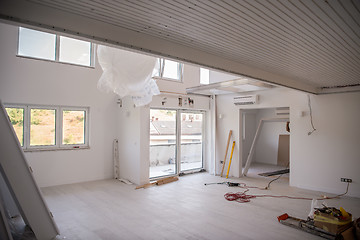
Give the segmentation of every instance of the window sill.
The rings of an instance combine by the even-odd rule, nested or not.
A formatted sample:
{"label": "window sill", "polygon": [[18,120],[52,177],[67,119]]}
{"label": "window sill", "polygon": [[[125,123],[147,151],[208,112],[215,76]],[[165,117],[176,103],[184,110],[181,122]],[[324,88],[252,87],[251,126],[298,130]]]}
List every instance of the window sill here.
{"label": "window sill", "polygon": [[173,82],[178,83],[183,83],[183,81],[178,79],[166,78],[159,77],[157,76],[153,76],[155,77],[151,77],[155,80],[161,80]]}
{"label": "window sill", "polygon": [[86,65],[77,64],[73,63],[63,62],[55,60],[39,58],[28,56],[18,55],[17,53],[16,57],[27,59],[37,60],[42,61],[54,63],[56,63],[68,65],[74,66],[87,68],[91,69],[95,69],[95,66],[91,65],[90,66]]}
{"label": "window sill", "polygon": [[51,151],[55,151],[72,150],[89,149],[91,148],[88,146],[70,146],[68,147],[57,147],[51,148],[53,147],[45,148],[40,148],[32,147],[34,148],[23,149],[24,152],[34,152]]}

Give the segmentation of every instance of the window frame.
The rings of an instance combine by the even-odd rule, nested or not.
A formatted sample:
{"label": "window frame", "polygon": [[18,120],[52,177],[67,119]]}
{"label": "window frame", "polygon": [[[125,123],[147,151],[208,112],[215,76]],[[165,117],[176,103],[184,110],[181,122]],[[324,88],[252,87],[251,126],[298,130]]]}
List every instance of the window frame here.
{"label": "window frame", "polygon": [[[58,124],[58,112],[56,108],[57,107],[50,106],[46,106],[29,105],[27,108],[28,122],[25,124],[28,124],[28,133],[26,136],[28,139],[26,149],[50,149],[55,149],[57,144],[57,140],[58,130],[57,126]],[[55,144],[51,145],[31,145],[31,111],[32,109],[36,109],[53,110],[55,111]]]}
{"label": "window frame", "polygon": [[[158,58],[160,69],[159,67],[159,71],[158,76],[154,76],[155,79],[159,79],[169,81],[181,83],[183,83],[183,74],[184,64],[180,62],[174,61],[176,60],[162,58]],[[163,77],[165,66],[166,68],[165,60],[176,62],[178,63],[178,72],[180,76],[177,77],[179,77],[178,79],[172,78]]]}
{"label": "window frame", "polygon": [[[90,107],[64,106],[45,105],[25,104],[10,104],[4,103],[5,108],[24,108],[24,117],[23,130],[24,128],[23,137],[23,144],[22,148],[25,152],[36,151],[64,150],[88,149],[90,148],[89,133],[89,125]],[[44,109],[55,110],[55,145],[30,145],[31,109]],[[85,111],[84,124],[84,144],[62,144],[63,119],[63,114],[62,114],[64,110],[69,111]]]}
{"label": "window frame", "polygon": [[[59,116],[59,124],[61,127],[59,134],[59,140],[60,148],[66,149],[71,148],[80,148],[80,146],[89,146],[89,139],[88,135],[89,131],[89,123],[88,125],[89,117],[89,108],[79,107],[63,107],[65,106],[61,107],[59,112],[61,116]],[[85,112],[84,123],[84,144],[63,144],[63,111],[83,111]]]}
{"label": "window frame", "polygon": [[[24,28],[45,33],[54,34],[55,36],[55,50],[54,48],[55,54],[55,60],[40,58],[39,57],[27,56],[19,54],[20,38],[20,27],[18,27],[17,49],[16,57],[17,56],[18,57],[37,60],[45,61],[49,62],[53,62],[70,65],[95,69],[95,44],[92,42],[85,40],[66,35],[59,34],[55,32],[39,30],[39,29],[30,28],[26,27],[21,27]],[[77,40],[88,42],[90,43],[90,65],[84,65],[73,63],[62,61],[59,60],[60,54],[60,36],[61,36]]]}
{"label": "window frame", "polygon": [[[206,111],[202,110],[183,109],[160,107],[150,107],[150,110],[168,110],[176,112],[175,127],[176,128],[175,132],[175,156],[176,160],[175,165],[175,173],[173,173],[166,175],[150,177],[150,164],[149,167],[149,180],[155,180],[160,179],[166,177],[177,176],[183,174],[194,172],[201,172],[204,168],[206,164],[206,158],[205,154],[206,146],[206,120],[207,116],[206,115]],[[181,113],[196,114],[202,114],[203,117],[202,122],[202,167],[198,168],[189,169],[183,170],[181,168],[181,133],[182,129],[181,128]],[[150,148],[150,125],[149,123],[149,150]]]}

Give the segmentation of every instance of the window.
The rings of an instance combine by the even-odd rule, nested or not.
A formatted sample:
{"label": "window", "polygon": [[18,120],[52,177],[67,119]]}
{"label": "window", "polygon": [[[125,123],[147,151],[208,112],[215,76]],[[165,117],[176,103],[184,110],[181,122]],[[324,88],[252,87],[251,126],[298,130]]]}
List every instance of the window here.
{"label": "window", "polygon": [[19,27],[19,32],[18,55],[49,60],[55,61],[56,37],[57,35],[38,31]]}
{"label": "window", "polygon": [[6,110],[9,117],[10,121],[13,126],[15,132],[17,136],[21,146],[25,145],[24,144],[24,108],[8,107]]}
{"label": "window", "polygon": [[159,59],[160,63],[160,71],[159,69],[158,77],[159,77],[166,80],[178,81],[181,82],[182,80],[183,68],[183,64],[171,60],[163,59]]}
{"label": "window", "polygon": [[13,126],[20,143],[24,150],[47,150],[62,149],[85,148],[89,147],[88,134],[88,119],[89,109],[87,108],[53,106],[32,106],[28,105],[20,106],[9,105],[6,108],[9,118]]}
{"label": "window", "polygon": [[83,110],[63,110],[62,115],[63,113],[62,120],[63,118],[62,139],[62,144],[66,145],[73,144],[85,144],[85,140],[84,136],[85,130],[85,120],[86,112]]}
{"label": "window", "polygon": [[20,27],[19,29],[18,56],[28,57],[53,61],[78,65],[85,66],[93,66],[92,56],[93,54],[93,48],[91,42],[84,41],[49,33]]}
{"label": "window", "polygon": [[30,110],[31,114],[30,115],[30,146],[48,146],[55,145],[56,141],[55,137],[56,135],[56,109],[40,109],[34,108]]}
{"label": "window", "polygon": [[91,43],[89,42],[79,40],[66,37],[60,36],[60,45],[59,60],[60,62],[64,62],[81,65],[88,66],[90,66],[91,62]]}
{"label": "window", "polygon": [[200,68],[200,84],[209,84],[210,80],[209,70],[204,68]]}

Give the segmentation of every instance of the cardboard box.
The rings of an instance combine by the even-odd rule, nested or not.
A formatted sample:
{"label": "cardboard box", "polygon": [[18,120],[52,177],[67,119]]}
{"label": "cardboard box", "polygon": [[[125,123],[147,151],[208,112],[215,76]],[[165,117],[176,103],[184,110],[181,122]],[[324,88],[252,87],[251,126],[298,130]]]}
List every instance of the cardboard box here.
{"label": "cardboard box", "polygon": [[353,226],[349,228],[340,234],[340,236],[343,237],[339,239],[348,240],[355,240],[357,239],[355,235],[355,229]]}
{"label": "cardboard box", "polygon": [[329,214],[323,213],[316,211],[314,214],[314,225],[324,230],[334,234],[338,234],[345,231],[353,225],[352,217],[351,213],[346,219],[339,219]]}

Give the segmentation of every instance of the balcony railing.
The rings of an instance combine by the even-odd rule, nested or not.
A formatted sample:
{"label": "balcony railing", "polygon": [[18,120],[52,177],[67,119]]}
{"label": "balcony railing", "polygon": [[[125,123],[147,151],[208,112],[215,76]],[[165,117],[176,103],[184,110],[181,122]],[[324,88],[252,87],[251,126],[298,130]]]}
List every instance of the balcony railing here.
{"label": "balcony railing", "polygon": [[[177,173],[175,170],[176,150],[176,143],[167,143],[165,144],[158,144],[150,145],[150,177],[154,177]],[[202,168],[202,142],[196,142],[192,143],[181,143],[181,170],[183,171],[193,169],[197,169]]]}

